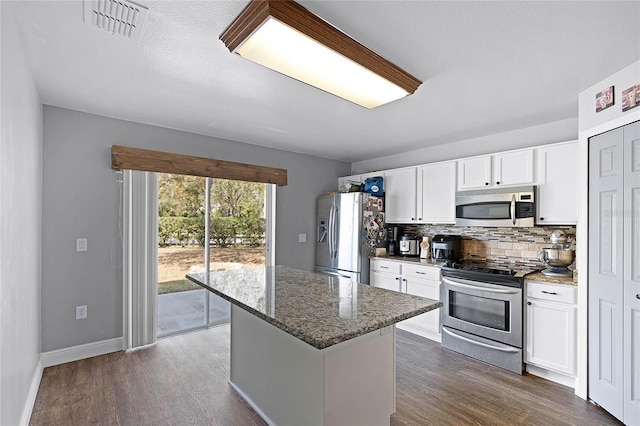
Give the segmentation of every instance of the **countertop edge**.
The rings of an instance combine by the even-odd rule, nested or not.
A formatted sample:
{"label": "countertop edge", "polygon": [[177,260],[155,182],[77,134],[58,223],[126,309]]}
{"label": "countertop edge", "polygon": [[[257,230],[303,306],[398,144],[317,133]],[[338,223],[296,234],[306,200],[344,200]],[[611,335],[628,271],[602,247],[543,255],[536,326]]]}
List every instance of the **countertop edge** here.
{"label": "countertop edge", "polygon": [[533,281],[548,284],[564,285],[577,287],[578,285],[577,278],[574,273],[574,277],[560,278],[548,277],[544,275],[540,271],[536,271],[528,274],[524,277],[526,281]]}
{"label": "countertop edge", "polygon": [[[186,278],[222,298],[283,331],[290,335],[295,337],[315,348],[321,350],[383,328],[413,317],[430,311],[439,308],[443,306],[442,302],[433,299],[419,298],[434,301],[430,305],[422,307],[410,312],[382,321],[376,323],[358,330],[335,337],[319,340],[310,338],[293,330],[285,324],[270,317],[246,305],[203,283],[186,274]],[[362,286],[368,284],[358,284]]]}

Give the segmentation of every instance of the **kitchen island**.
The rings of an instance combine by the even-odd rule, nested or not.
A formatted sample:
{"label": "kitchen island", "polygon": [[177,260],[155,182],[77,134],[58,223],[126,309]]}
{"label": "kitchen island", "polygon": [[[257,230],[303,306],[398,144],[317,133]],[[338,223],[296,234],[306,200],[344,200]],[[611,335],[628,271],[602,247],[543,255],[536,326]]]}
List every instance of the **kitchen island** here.
{"label": "kitchen island", "polygon": [[231,302],[231,349],[230,384],[271,425],[389,425],[389,416],[395,411],[395,323],[443,306],[438,301],[353,283],[348,280],[277,266],[186,275],[188,279]]}

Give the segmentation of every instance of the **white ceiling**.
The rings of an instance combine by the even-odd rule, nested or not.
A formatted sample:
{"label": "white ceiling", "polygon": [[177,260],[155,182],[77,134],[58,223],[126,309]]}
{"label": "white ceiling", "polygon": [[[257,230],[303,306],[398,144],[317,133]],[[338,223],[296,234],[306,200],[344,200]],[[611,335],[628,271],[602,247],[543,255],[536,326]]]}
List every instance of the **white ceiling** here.
{"label": "white ceiling", "polygon": [[18,6],[20,26],[42,100],[45,104],[329,158],[356,161],[577,117],[578,93],[640,58],[640,1],[529,1],[304,1],[300,3],[424,82],[415,94],[371,111],[286,77],[229,53],[218,37],[248,1],[136,1],[140,5],[148,7],[148,18],[138,44],[83,25],[83,1],[61,1],[23,2]]}

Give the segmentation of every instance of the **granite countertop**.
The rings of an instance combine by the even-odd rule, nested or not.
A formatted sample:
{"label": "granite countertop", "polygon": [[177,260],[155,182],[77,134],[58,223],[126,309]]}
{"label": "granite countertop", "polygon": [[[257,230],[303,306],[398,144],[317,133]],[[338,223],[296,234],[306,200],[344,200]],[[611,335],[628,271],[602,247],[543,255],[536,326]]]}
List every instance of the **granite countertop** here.
{"label": "granite countertop", "polygon": [[[572,277],[549,277],[544,275],[539,271],[534,271],[528,274],[524,278],[527,280],[556,284],[571,285],[576,286],[578,283],[577,273],[574,269]],[[421,264],[426,266],[441,267],[446,263],[442,261],[435,261],[431,258],[425,259],[421,259],[418,257],[409,257],[393,255],[391,256],[371,256],[370,259],[382,259],[405,263],[410,263]]]}
{"label": "granite countertop", "polygon": [[549,277],[544,275],[539,271],[538,271],[525,275],[525,279],[528,280],[540,282],[557,284],[570,285],[576,286],[578,283],[577,275],[576,271],[573,271],[573,276],[564,278],[562,277]]}
{"label": "granite countertop", "polygon": [[208,274],[188,274],[187,278],[245,310],[318,349],[323,349],[396,323],[412,317],[441,307],[442,303],[438,301],[351,282],[347,279],[327,276],[280,266],[271,266],[228,271],[213,271]]}

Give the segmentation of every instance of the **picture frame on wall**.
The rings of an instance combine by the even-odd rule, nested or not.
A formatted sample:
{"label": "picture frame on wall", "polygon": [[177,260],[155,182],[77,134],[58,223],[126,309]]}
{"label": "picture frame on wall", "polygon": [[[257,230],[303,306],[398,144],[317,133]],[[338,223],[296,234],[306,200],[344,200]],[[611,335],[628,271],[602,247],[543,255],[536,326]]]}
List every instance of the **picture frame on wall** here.
{"label": "picture frame on wall", "polygon": [[606,89],[601,91],[596,94],[596,113],[600,112],[614,105],[614,86],[611,86]]}
{"label": "picture frame on wall", "polygon": [[640,104],[640,85],[636,85],[622,91],[622,112],[627,111],[634,108]]}

